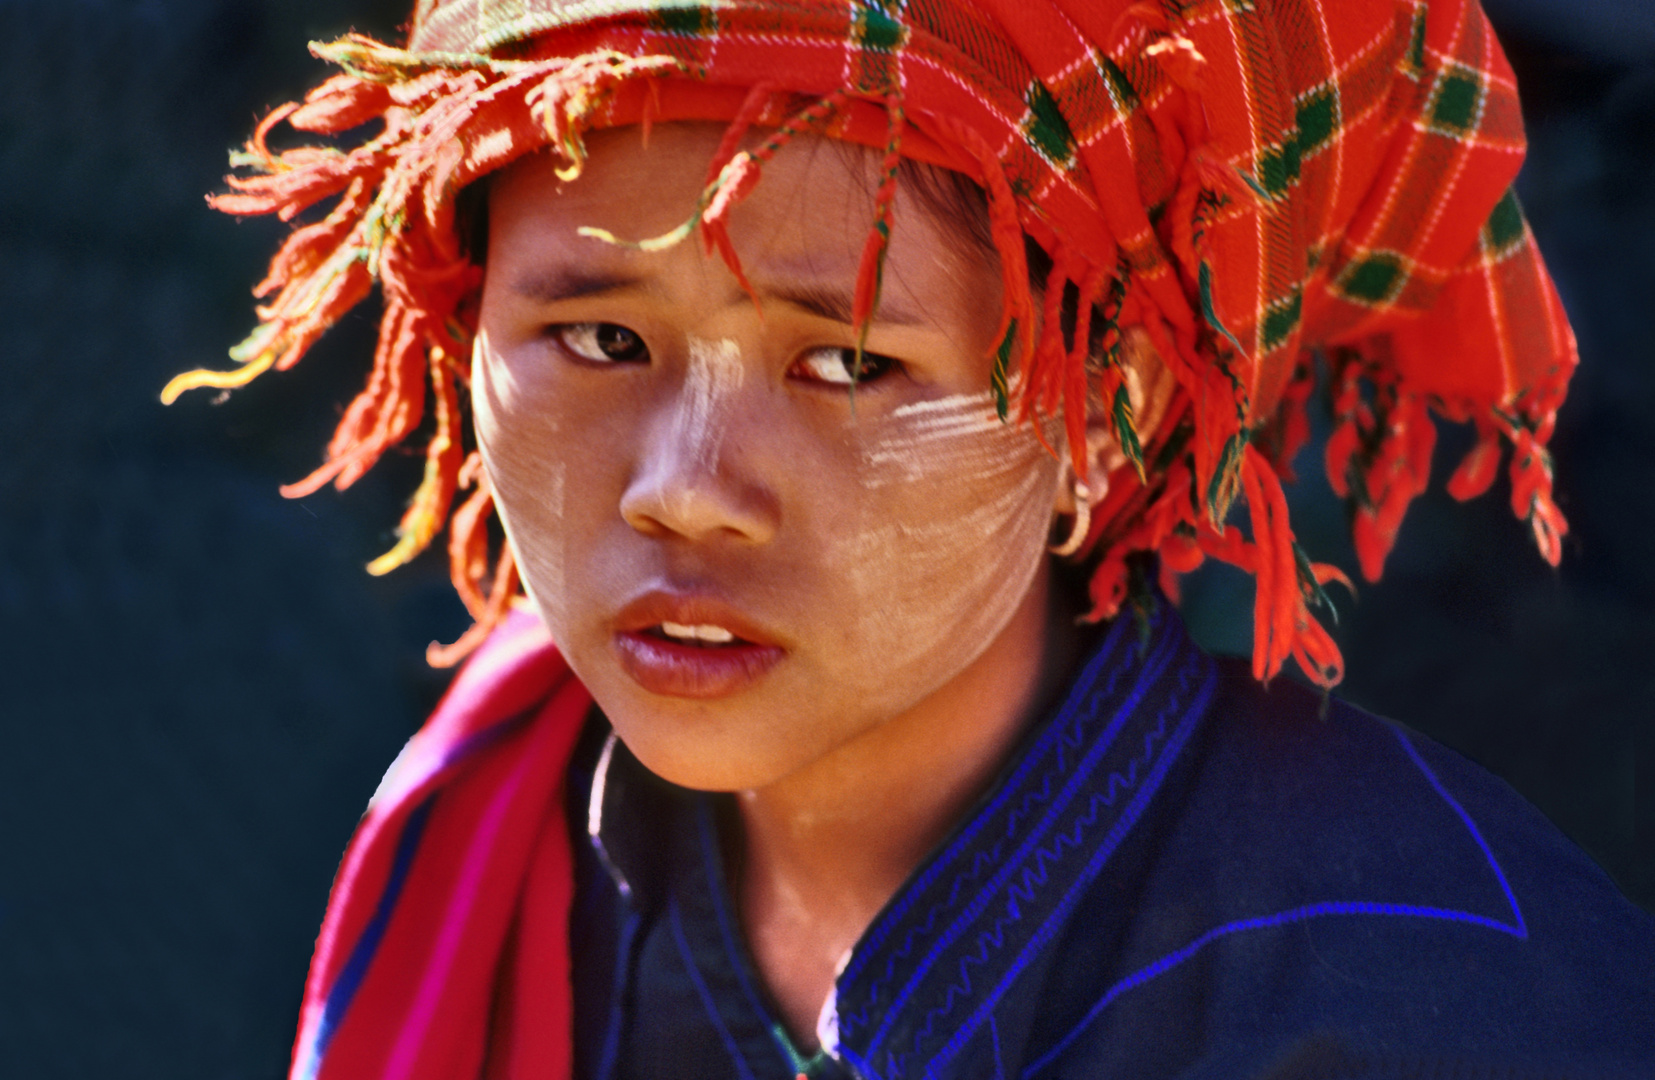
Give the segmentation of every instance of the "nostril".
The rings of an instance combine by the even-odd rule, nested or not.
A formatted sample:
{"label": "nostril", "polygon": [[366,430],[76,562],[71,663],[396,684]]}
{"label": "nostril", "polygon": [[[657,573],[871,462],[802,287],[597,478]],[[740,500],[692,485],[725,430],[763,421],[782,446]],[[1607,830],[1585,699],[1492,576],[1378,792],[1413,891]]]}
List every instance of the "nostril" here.
{"label": "nostril", "polygon": [[694,463],[679,461],[673,466],[659,462],[637,477],[623,494],[620,505],[621,516],[636,532],[653,537],[675,536],[694,541],[707,541],[722,537],[750,543],[765,543],[775,534],[777,517],[773,503],[752,482],[728,473],[697,468]]}

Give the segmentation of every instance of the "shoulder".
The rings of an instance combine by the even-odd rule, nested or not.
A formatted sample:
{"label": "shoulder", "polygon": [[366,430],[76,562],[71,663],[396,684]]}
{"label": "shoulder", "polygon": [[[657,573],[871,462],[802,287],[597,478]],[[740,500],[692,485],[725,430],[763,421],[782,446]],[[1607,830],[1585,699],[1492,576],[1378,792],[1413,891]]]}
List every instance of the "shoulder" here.
{"label": "shoulder", "polygon": [[1198,860],[1221,846],[1255,853],[1252,860],[1228,859],[1227,883],[1285,900],[1320,890],[1395,905],[1398,917],[1439,918],[1496,932],[1514,941],[1592,950],[1611,926],[1655,942],[1655,919],[1625,899],[1599,867],[1510,786],[1462,756],[1403,726],[1284,680],[1263,688],[1239,665],[1220,662],[1221,684],[1178,816],[1181,828],[1174,848]]}
{"label": "shoulder", "polygon": [[1219,687],[1202,727],[1142,824],[1133,881],[1099,881],[1094,915],[1076,918],[1052,986],[1087,1007],[1054,1002],[1045,1061],[1092,1064],[1052,1075],[1090,1075],[1130,1045],[1139,1075],[1154,1075],[1157,1059],[1165,1075],[1389,1075],[1394,1071],[1510,1067],[1513,1075],[1633,1076],[1655,1058],[1655,920],[1623,898],[1603,872],[1503,781],[1415,732],[1282,680],[1264,689],[1241,666],[1219,663]]}

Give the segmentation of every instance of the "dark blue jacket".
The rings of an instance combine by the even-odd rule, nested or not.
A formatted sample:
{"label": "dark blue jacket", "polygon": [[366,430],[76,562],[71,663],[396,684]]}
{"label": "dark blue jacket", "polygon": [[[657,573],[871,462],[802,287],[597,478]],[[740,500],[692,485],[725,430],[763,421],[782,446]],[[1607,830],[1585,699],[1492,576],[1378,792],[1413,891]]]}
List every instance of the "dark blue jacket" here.
{"label": "dark blue jacket", "polygon": [[1655,1078],[1655,919],[1625,900],[1594,864],[1502,781],[1416,734],[1282,680],[1264,690],[1244,667],[1201,654],[1164,604],[1143,642],[1131,617],[1116,620],[1084,665],[1061,706],[1029,734],[991,791],[888,903],[853,950],[823,1024],[830,1053],[802,1061],[777,1022],[739,933],[720,858],[719,823],[731,813],[727,798],[679,790],[649,775],[596,719],[575,762],[573,819],[592,827],[578,838],[577,899],[573,919],[577,1076],[594,1080],[810,1077],[1293,1080],[1349,1078]]}

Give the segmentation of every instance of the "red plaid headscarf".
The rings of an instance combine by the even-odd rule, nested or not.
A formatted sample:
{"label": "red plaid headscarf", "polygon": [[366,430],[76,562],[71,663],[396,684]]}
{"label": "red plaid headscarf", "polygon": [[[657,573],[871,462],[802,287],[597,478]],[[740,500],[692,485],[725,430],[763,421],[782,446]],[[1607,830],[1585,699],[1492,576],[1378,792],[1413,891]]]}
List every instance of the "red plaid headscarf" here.
{"label": "red plaid headscarf", "polygon": [[[240,370],[184,374],[165,390],[242,385],[268,368],[290,368],[324,330],[380,284],[385,310],[372,377],[343,418],[323,467],[288,493],[350,483],[433,413],[425,477],[377,573],[413,558],[448,522],[453,579],[479,624],[437,661],[458,657],[505,618],[518,585],[508,548],[489,569],[490,493],[469,440],[463,392],[481,278],[455,236],[455,195],[474,179],[544,147],[578,170],[583,129],[690,117],[731,123],[690,230],[741,272],[723,223],[773,154],[800,131],[816,131],[883,150],[884,175],[854,313],[862,326],[875,305],[901,155],[967,172],[985,188],[1007,296],[995,370],[1003,411],[1061,417],[1081,475],[1087,399],[1101,400],[1129,457],[1092,516],[1094,614],[1112,616],[1132,591],[1137,553],[1157,552],[1167,583],[1211,554],[1256,574],[1255,673],[1270,677],[1290,654],[1319,682],[1338,679],[1339,653],[1309,610],[1337,570],[1311,563],[1294,543],[1278,478],[1304,441],[1313,349],[1326,357],[1337,419],[1325,461],[1334,488],[1351,500],[1362,572],[1377,578],[1408,502],[1425,487],[1435,434],[1429,412],[1476,424],[1482,439],[1449,485],[1462,498],[1487,489],[1510,442],[1513,508],[1554,563],[1562,533],[1545,445],[1576,358],[1571,333],[1509,187],[1524,146],[1511,72],[1472,0],[732,0],[420,0],[406,51],[354,36],[315,51],[345,68],[304,101],[272,112],[236,161],[258,171],[213,201],[222,211],[294,216],[329,198],[332,210],[294,231],[259,287],[261,325],[234,353]],[[401,757],[370,806],[341,868],[313,961],[292,1070],[298,1080],[436,1080],[569,1075],[568,836],[561,812],[564,768],[590,701],[532,617],[503,625]],[[1140,441],[1120,368],[1121,328],[1142,325],[1181,387],[1167,419]],[[357,146],[269,151],[265,136],[280,121],[304,131],[338,134],[375,120],[384,126]],[[1025,235],[1052,256],[1044,291],[1029,288]],[[1059,307],[1069,286],[1081,297],[1072,338],[1063,333]],[[1250,537],[1226,521],[1238,495],[1248,503]],[[1092,320],[1102,320],[1102,356],[1087,354]],[[770,132],[752,151],[739,150],[752,128]]]}
{"label": "red plaid headscarf", "polygon": [[[723,223],[775,151],[803,130],[882,148],[885,168],[854,312],[863,327],[876,301],[900,155],[963,170],[986,188],[1007,294],[995,375],[1003,410],[1062,417],[1081,476],[1087,395],[1099,395],[1130,458],[1092,515],[1093,615],[1113,616],[1134,584],[1135,553],[1157,552],[1166,586],[1211,554],[1256,575],[1255,674],[1266,679],[1291,655],[1324,686],[1340,677],[1340,654],[1311,611],[1338,570],[1310,562],[1294,542],[1279,479],[1304,439],[1314,349],[1327,359],[1337,420],[1325,461],[1333,488],[1350,499],[1362,573],[1377,579],[1408,502],[1426,486],[1435,432],[1428,412],[1475,424],[1482,438],[1449,486],[1462,499],[1487,489],[1509,442],[1513,508],[1554,564],[1566,526],[1552,499],[1547,442],[1576,357],[1571,332],[1510,187],[1525,148],[1512,74],[1481,11],[1472,0],[850,0],[420,0],[406,51],[355,36],[314,50],[345,69],[305,99],[272,112],[236,161],[257,170],[212,202],[227,213],[292,216],[333,197],[331,213],[294,231],[259,287],[261,326],[233,352],[240,370],[180,375],[166,390],[241,385],[266,369],[291,367],[328,326],[380,284],[385,310],[372,379],[341,421],[324,466],[287,493],[348,485],[434,412],[426,475],[403,519],[399,544],[369,568],[379,574],[414,557],[449,523],[452,577],[479,624],[434,660],[452,662],[497,623],[519,589],[508,549],[490,571],[486,522],[493,505],[465,424],[463,395],[481,271],[466,261],[454,229],[454,195],[472,180],[543,147],[578,171],[585,128],[691,117],[731,122],[691,228],[741,275]],[[1139,440],[1119,358],[1120,328],[1141,324],[1181,386],[1168,420]],[[303,148],[272,154],[264,139],[276,123],[332,135],[374,120],[384,128],[353,149]],[[1025,234],[1053,258],[1042,301],[1026,279]],[[1057,315],[1066,286],[1079,291],[1079,325],[1066,337]],[[1249,507],[1250,537],[1226,521],[1238,495]],[[1092,320],[1103,320],[1103,358],[1086,355]],[[772,132],[755,150],[737,150],[753,127]],[[449,521],[458,490],[475,487]]]}

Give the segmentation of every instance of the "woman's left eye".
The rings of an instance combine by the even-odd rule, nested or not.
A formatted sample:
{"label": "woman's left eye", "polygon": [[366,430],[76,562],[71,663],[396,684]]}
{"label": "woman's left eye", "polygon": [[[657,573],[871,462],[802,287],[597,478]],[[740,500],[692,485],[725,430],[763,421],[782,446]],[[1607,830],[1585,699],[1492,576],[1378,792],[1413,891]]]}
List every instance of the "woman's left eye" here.
{"label": "woman's left eye", "polygon": [[856,359],[855,349],[840,347],[820,347],[808,351],[794,363],[792,373],[798,377],[827,384],[848,386],[854,383],[868,383],[879,379],[900,368],[900,362],[891,357],[866,351],[862,354],[860,371],[855,371]]}
{"label": "woman's left eye", "polygon": [[581,359],[597,363],[631,363],[644,362],[649,359],[648,350],[642,338],[635,332],[619,324],[596,322],[563,324],[552,328],[553,334],[566,349]]}

